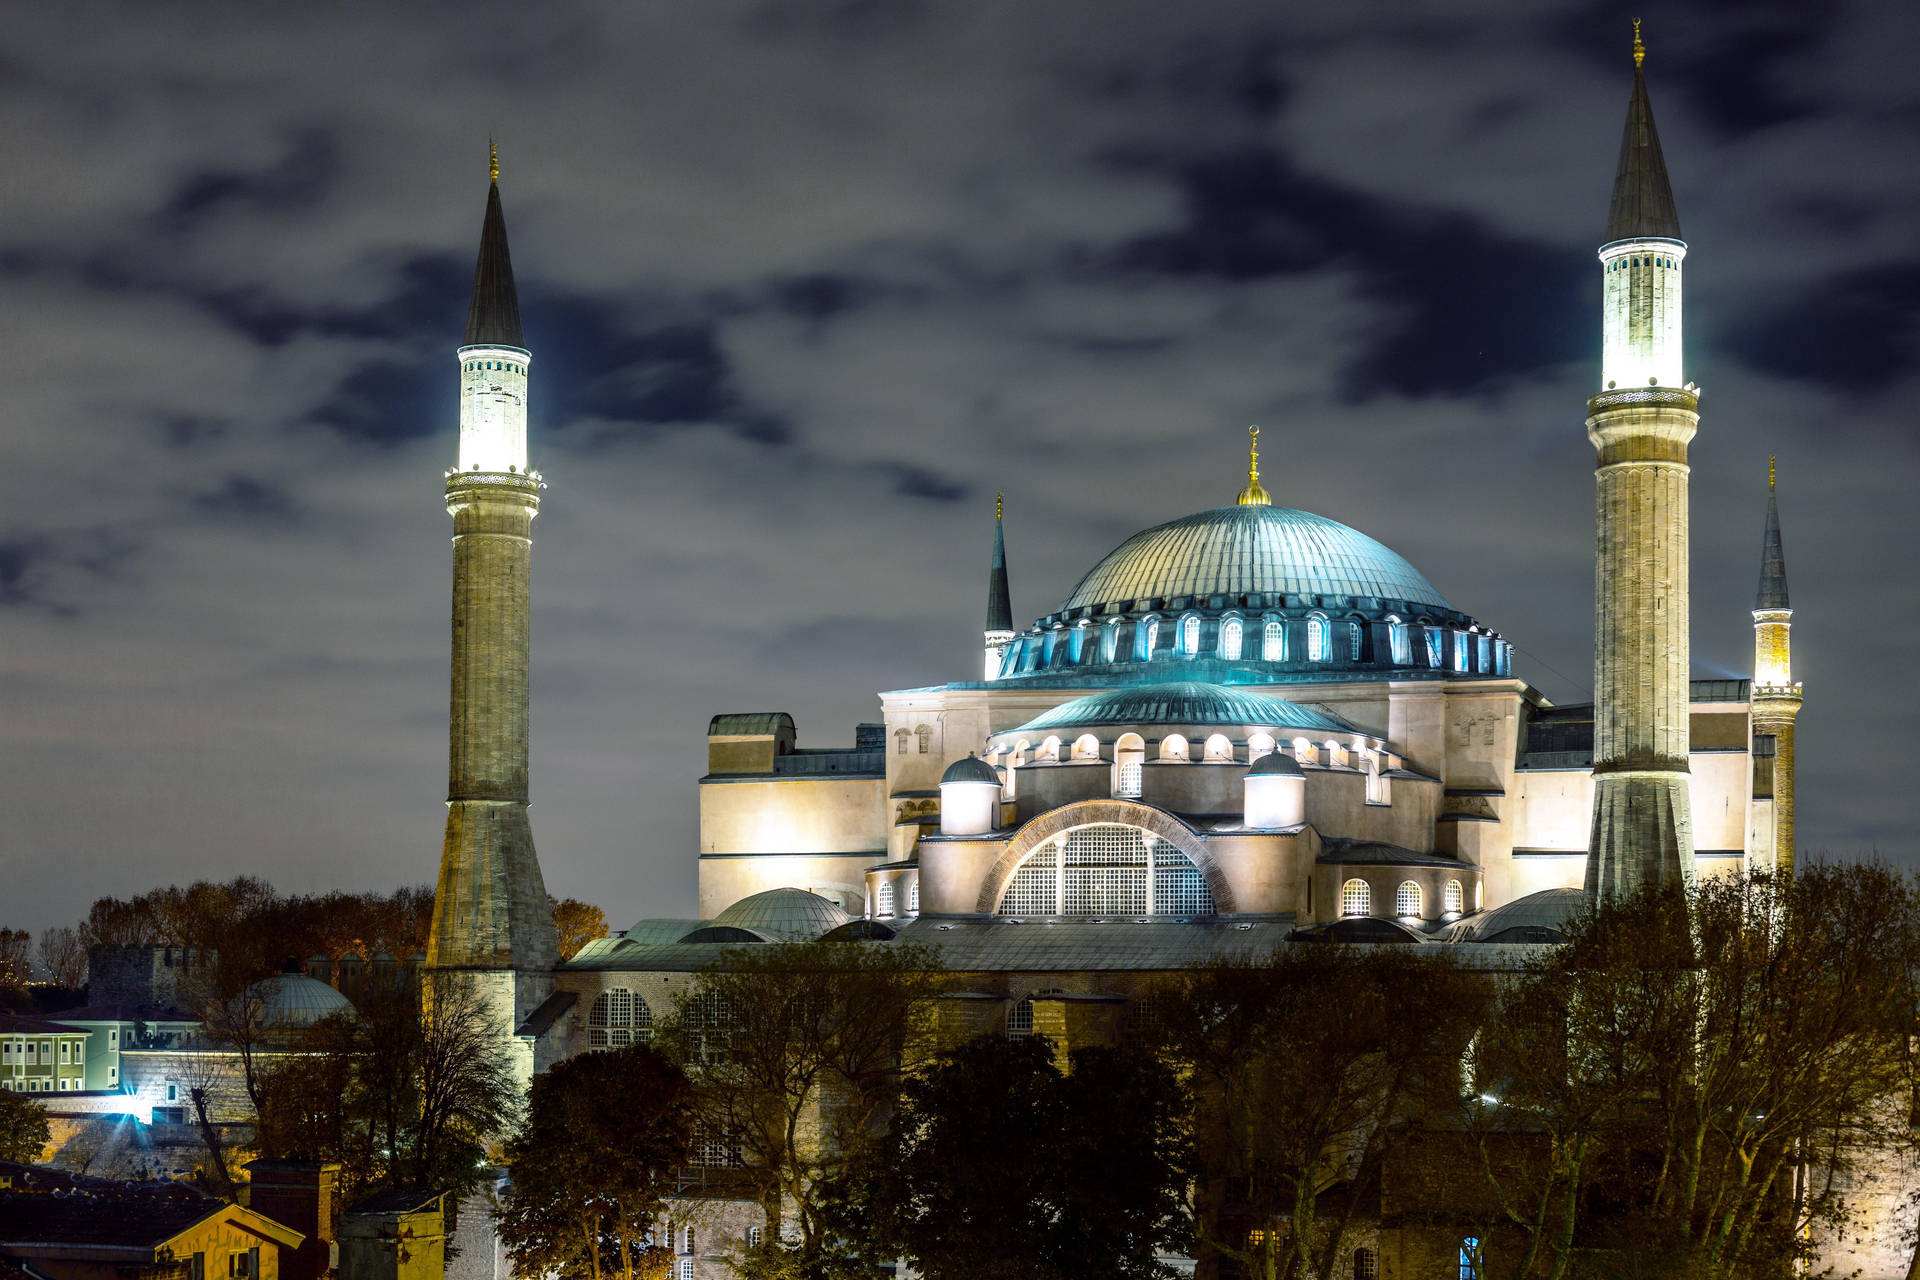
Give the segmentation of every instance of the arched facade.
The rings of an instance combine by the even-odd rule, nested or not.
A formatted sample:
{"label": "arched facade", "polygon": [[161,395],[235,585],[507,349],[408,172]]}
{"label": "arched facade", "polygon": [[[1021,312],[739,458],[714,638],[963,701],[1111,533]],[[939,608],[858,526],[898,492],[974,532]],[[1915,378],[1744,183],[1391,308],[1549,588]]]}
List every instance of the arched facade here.
{"label": "arched facade", "polygon": [[1217,914],[1233,914],[1237,911],[1234,895],[1222,871],[1211,858],[1200,835],[1172,815],[1150,806],[1124,799],[1109,799],[1068,805],[1045,814],[1026,825],[1016,834],[983,879],[975,910],[981,915],[996,914],[1016,871],[1038,849],[1060,835],[1080,827],[1115,825],[1137,828],[1181,853],[1200,874]]}

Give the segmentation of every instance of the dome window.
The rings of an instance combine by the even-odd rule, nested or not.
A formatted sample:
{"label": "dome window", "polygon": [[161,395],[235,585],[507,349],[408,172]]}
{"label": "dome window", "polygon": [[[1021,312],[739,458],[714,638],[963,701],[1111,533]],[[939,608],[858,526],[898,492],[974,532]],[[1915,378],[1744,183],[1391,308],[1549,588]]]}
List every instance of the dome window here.
{"label": "dome window", "polygon": [[1220,649],[1221,657],[1228,661],[1238,661],[1241,655],[1243,630],[1243,624],[1238,618],[1227,620],[1222,627]]}
{"label": "dome window", "polygon": [[1152,658],[1157,643],[1159,628],[1159,620],[1155,618],[1148,618],[1144,624],[1142,632],[1142,643],[1137,657],[1142,660],[1147,660]]}
{"label": "dome window", "polygon": [[1263,630],[1263,647],[1262,656],[1264,661],[1275,662],[1283,661],[1285,657],[1284,630],[1282,623],[1276,619],[1268,619]]}
{"label": "dome window", "polygon": [[1396,616],[1388,617],[1389,645],[1392,664],[1396,666],[1410,666],[1412,662],[1410,638],[1406,623]]}
{"label": "dome window", "polygon": [[1307,619],[1307,659],[1312,662],[1324,662],[1330,658],[1329,625],[1325,618],[1317,615]]}
{"label": "dome window", "polygon": [[1408,880],[1400,883],[1396,892],[1395,910],[1397,916],[1418,918],[1422,915],[1422,892],[1416,881]]}
{"label": "dome window", "polygon": [[1198,616],[1188,614],[1181,622],[1180,648],[1183,654],[1190,657],[1199,655],[1201,624]]}
{"label": "dome window", "polygon": [[1370,888],[1366,881],[1359,879],[1352,879],[1345,882],[1341,891],[1341,913],[1343,917],[1367,917],[1372,913]]}
{"label": "dome window", "polygon": [[1101,643],[1101,662],[1112,663],[1115,659],[1117,649],[1120,623],[1118,619],[1112,619],[1104,625]]}

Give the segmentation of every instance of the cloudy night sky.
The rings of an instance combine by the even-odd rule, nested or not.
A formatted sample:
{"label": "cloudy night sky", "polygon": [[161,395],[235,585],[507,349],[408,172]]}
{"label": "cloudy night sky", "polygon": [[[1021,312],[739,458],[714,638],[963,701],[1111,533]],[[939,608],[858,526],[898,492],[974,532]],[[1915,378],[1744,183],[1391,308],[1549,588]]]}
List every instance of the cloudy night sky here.
{"label": "cloudy night sky", "polygon": [[[1581,423],[1598,381],[1601,229],[1631,82],[1629,8],[1598,3],[1293,5],[1216,2],[708,3],[662,5],[13,7],[1,59],[0,309],[8,338],[0,526],[0,925],[67,923],[98,894],[253,872],[290,891],[432,882],[444,823],[451,525],[441,495],[457,432],[456,360],[485,196],[488,133],[501,140],[502,191],[533,366],[532,457],[549,484],[535,532],[533,824],[550,890],[603,904],[612,922],[693,912],[705,722],[714,712],[789,710],[807,747],[847,743],[883,690],[976,677],[995,491],[1005,489],[1016,620],[1051,611],[1090,565],[1134,530],[1229,501],[1244,481],[1245,426],[1263,424],[1263,480],[1277,501],[1350,523],[1406,555],[1455,603],[1516,643],[1515,669],[1556,702],[1591,699],[1593,453]],[[1769,453],[1778,453],[1802,712],[1799,828],[1803,849],[1915,863],[1916,403],[1920,403],[1920,7],[1886,0],[1846,5],[1668,4],[1646,6],[1647,75],[1687,242],[1687,375],[1704,386],[1692,481],[1695,675],[1748,675]]]}

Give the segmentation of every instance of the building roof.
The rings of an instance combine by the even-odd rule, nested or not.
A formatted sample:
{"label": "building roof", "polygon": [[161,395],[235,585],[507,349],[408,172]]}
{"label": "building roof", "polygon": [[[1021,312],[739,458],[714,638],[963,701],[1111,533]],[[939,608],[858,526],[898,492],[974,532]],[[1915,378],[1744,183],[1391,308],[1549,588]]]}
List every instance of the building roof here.
{"label": "building roof", "polygon": [[1354,944],[1426,944],[1429,940],[1419,931],[1395,920],[1378,917],[1348,917],[1317,926],[1295,930],[1290,936],[1290,941]]}
{"label": "building roof", "polygon": [[1589,902],[1584,889],[1560,888],[1539,891],[1462,920],[1441,935],[1443,941],[1484,943],[1513,941],[1524,942],[1558,941],[1564,939],[1566,924],[1588,908]]}
{"label": "building roof", "polygon": [[1326,838],[1316,862],[1323,865],[1376,865],[1417,866],[1467,870],[1475,870],[1472,864],[1439,853],[1421,852],[1378,841]]}
{"label": "building roof", "polygon": [[955,762],[946,769],[940,780],[942,785],[950,783],[983,783],[1000,785],[1000,777],[994,767],[970,752],[968,756]]}
{"label": "building roof", "polygon": [[89,1029],[69,1025],[44,1018],[0,1012],[0,1033],[31,1035],[89,1035]]}
{"label": "building roof", "polygon": [[1642,71],[1636,66],[1605,230],[1604,243],[1643,238],[1681,240],[1680,225]]}
{"label": "building roof", "polygon": [[602,939],[594,941],[609,943],[622,940],[643,944],[672,942],[677,941],[688,933],[705,925],[708,921],[697,919],[662,918],[650,918],[637,921],[619,935],[619,939]]}
{"label": "building roof", "polygon": [[1098,563],[1073,589],[1060,611],[1107,605],[1128,609],[1138,600],[1258,593],[1389,598],[1452,611],[1444,597],[1403,558],[1379,542],[1343,524],[1312,513],[1270,505],[1236,505],[1196,513],[1134,534]]}
{"label": "building roof", "polygon": [[572,992],[556,991],[549,995],[526,1019],[514,1032],[517,1037],[538,1037],[546,1033],[577,1002],[577,996]]}
{"label": "building roof", "polygon": [[708,736],[755,736],[774,735],[784,732],[791,735],[795,730],[795,722],[790,714],[783,712],[771,713],[724,713],[713,716],[709,721]]}
{"label": "building roof", "polygon": [[1248,777],[1285,776],[1295,776],[1304,777],[1304,771],[1296,760],[1291,756],[1276,750],[1264,754],[1248,768]]}
{"label": "building roof", "polygon": [[263,1026],[279,1030],[292,1030],[310,1027],[323,1018],[337,1014],[354,1012],[351,1002],[331,986],[304,974],[284,973],[263,980],[248,988],[248,995],[261,1001],[260,1019]]}
{"label": "building roof", "polygon": [[59,1020],[71,1022],[199,1022],[199,1018],[191,1012],[173,1007],[147,1004],[116,1003],[90,1005],[59,1011],[56,1016]]}
{"label": "building roof", "polygon": [[1285,728],[1350,734],[1359,731],[1339,717],[1272,696],[1220,685],[1183,681],[1103,691],[1060,704],[1010,733],[1029,733],[1104,726],[1175,725]]}
{"label": "building roof", "polygon": [[1766,523],[1763,538],[1763,557],[1755,606],[1755,610],[1785,610],[1790,608],[1776,494],[1770,478]]}
{"label": "building roof", "polygon": [[489,189],[463,345],[503,345],[518,348],[525,346],[501,202],[496,177]]}
{"label": "building roof", "polygon": [[997,505],[993,555],[991,563],[985,626],[986,631],[1010,632],[1014,629],[1001,516]]}
{"label": "building roof", "polygon": [[712,926],[732,926],[771,938],[786,941],[810,940],[846,923],[851,917],[837,905],[824,897],[798,888],[783,887],[761,892],[735,902],[714,917]]}
{"label": "building roof", "polygon": [[68,1249],[118,1250],[133,1254],[154,1249],[213,1216],[228,1215],[254,1234],[291,1246],[300,1244],[301,1234],[253,1211],[220,1201],[184,1184],[170,1181],[123,1182],[82,1176],[39,1166],[0,1163],[0,1252],[57,1255]]}
{"label": "building roof", "polygon": [[374,1193],[359,1200],[345,1210],[348,1215],[405,1214],[439,1207],[444,1193],[436,1190],[397,1188]]}

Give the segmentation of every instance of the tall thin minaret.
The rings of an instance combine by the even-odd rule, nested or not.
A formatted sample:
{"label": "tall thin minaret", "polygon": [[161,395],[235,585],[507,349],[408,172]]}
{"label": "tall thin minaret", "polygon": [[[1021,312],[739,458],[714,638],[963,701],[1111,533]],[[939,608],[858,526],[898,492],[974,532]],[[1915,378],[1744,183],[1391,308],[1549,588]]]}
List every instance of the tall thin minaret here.
{"label": "tall thin minaret", "polygon": [[989,582],[984,639],[984,678],[990,682],[1000,676],[1006,648],[1014,638],[1011,604],[1002,525],[1003,509],[1003,494],[997,493],[994,545]]}
{"label": "tall thin minaret", "polygon": [[1692,882],[1694,854],[1689,785],[1689,443],[1697,430],[1697,388],[1682,382],[1681,265],[1686,252],[1641,68],[1645,53],[1635,21],[1633,85],[1600,258],[1604,281],[1602,390],[1588,402],[1587,433],[1596,450],[1595,791],[1586,879],[1588,896],[1601,899],[1630,895],[1647,886],[1677,888]]}
{"label": "tall thin minaret", "polygon": [[1770,737],[1774,740],[1773,791],[1774,837],[1770,870],[1792,873],[1795,861],[1795,722],[1802,703],[1802,684],[1793,681],[1791,663],[1791,615],[1776,493],[1777,472],[1770,458],[1768,507],[1763,542],[1762,564],[1753,615],[1755,630],[1755,652],[1752,697],[1753,731],[1756,737]]}
{"label": "tall thin minaret", "polygon": [[495,153],[464,342],[457,350],[461,390],[458,465],[447,472],[444,502],[454,521],[448,811],[428,952],[429,977],[461,972],[480,990],[508,1035],[550,994],[557,955],[556,935],[530,830],[528,811],[530,582],[531,527],[544,485],[527,463],[527,387],[531,354],[524,344],[500,197]]}

